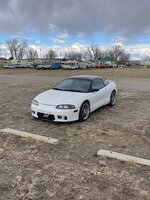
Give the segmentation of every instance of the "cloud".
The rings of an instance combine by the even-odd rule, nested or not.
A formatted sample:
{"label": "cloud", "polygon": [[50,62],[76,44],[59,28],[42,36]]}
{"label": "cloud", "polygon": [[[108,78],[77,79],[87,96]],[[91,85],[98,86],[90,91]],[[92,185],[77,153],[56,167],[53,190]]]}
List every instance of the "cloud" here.
{"label": "cloud", "polygon": [[79,43],[75,43],[71,45],[71,48],[73,51],[80,52],[84,51],[87,47],[84,45]]}
{"label": "cloud", "polygon": [[49,49],[49,47],[44,45],[29,45],[29,47],[30,47],[37,51],[39,57],[41,58],[45,57],[45,56],[47,53]]}
{"label": "cloud", "polygon": [[123,47],[124,46],[122,42],[117,42],[112,45],[114,46],[119,46]]}
{"label": "cloud", "polygon": [[69,36],[68,35],[67,33],[60,33],[58,36],[58,38],[65,39]]}
{"label": "cloud", "polygon": [[134,58],[138,59],[142,59],[146,56],[150,57],[150,45],[148,44],[141,44],[139,45],[130,45],[126,47],[126,51],[130,54],[131,54],[132,58],[134,59]]}
{"label": "cloud", "polygon": [[60,39],[54,38],[52,39],[53,43],[57,43],[61,44],[65,43],[65,41]]}
{"label": "cloud", "polygon": [[114,36],[113,41],[118,42],[125,42],[129,39],[126,37],[122,36],[118,35],[120,36]]}
{"label": "cloud", "polygon": [[40,44],[41,42],[42,41],[38,40],[37,39],[36,44]]}
{"label": "cloud", "polygon": [[57,37],[57,38],[50,39],[54,42],[53,43],[63,44],[66,43],[66,40],[64,40],[68,38],[68,34],[66,33],[60,33]]}
{"label": "cloud", "polygon": [[150,33],[150,28],[145,28],[145,29],[144,33],[149,35]]}
{"label": "cloud", "polygon": [[34,38],[28,37],[21,35],[13,35],[9,37],[11,38],[9,39],[15,39],[28,40],[36,40]]}
{"label": "cloud", "polygon": [[20,31],[35,30],[41,33],[48,33],[54,31],[58,31],[68,33],[74,35],[82,33],[90,36],[95,33],[104,30],[111,33],[115,33],[119,32],[129,36],[144,34],[144,32],[150,29],[150,22],[149,24],[150,14],[149,10],[150,6],[150,1],[148,0],[137,1],[137,0],[124,1],[118,0],[93,0],[95,1],[87,0],[75,0],[77,1],[69,0],[42,0],[32,0],[28,1],[22,0],[0,0],[0,32],[9,32],[14,33]]}

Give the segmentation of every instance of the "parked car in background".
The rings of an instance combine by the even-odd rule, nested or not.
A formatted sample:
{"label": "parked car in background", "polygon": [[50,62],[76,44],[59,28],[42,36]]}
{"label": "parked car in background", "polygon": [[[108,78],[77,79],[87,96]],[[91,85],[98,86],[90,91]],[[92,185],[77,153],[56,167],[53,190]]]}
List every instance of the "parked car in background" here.
{"label": "parked car in background", "polygon": [[125,65],[119,65],[116,67],[121,68],[125,68],[127,66]]}
{"label": "parked car in background", "polygon": [[54,61],[50,63],[51,67],[51,69],[60,69],[61,67],[61,62],[59,61]]}
{"label": "parked car in background", "polygon": [[38,69],[44,69],[44,65],[38,65],[37,64],[36,69],[40,70]]}
{"label": "parked car in background", "polygon": [[87,120],[91,112],[95,111],[97,109],[102,106],[109,104],[111,106],[115,106],[116,100],[117,88],[115,82],[98,76],[82,75],[70,77],[64,80],[57,84],[54,88],[44,92],[35,97],[32,102],[31,107],[31,112],[33,117],[51,121],[62,122],[67,122],[79,120],[79,121],[83,121]]}
{"label": "parked car in background", "polygon": [[51,69],[51,65],[38,65],[37,64],[36,69],[40,70],[38,69],[43,69],[43,70],[47,69]]}
{"label": "parked car in background", "polygon": [[101,63],[100,68],[107,68],[105,69],[109,68],[113,68],[113,65],[111,64],[104,63],[106,64],[102,64]]}
{"label": "parked car in background", "polygon": [[13,65],[4,65],[4,68],[7,69],[12,69],[16,67]]}
{"label": "parked car in background", "polygon": [[49,64],[45,65],[44,64],[44,69],[51,69],[51,65]]}

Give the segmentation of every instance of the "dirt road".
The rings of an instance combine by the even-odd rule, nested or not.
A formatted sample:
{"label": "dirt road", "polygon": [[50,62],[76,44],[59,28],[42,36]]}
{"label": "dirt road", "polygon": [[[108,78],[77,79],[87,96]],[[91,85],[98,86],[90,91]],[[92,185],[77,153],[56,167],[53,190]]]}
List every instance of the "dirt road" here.
{"label": "dirt road", "polygon": [[[22,75],[9,75],[1,74],[0,77],[0,83],[4,83],[15,84],[15,83],[20,84],[28,83],[29,84],[53,84],[53,85],[60,81],[66,77],[56,77],[38,76],[28,74]],[[123,90],[129,90],[146,91],[150,91],[150,80],[137,80],[119,79],[114,79],[118,87],[118,89]]]}
{"label": "dirt road", "polygon": [[51,77],[26,73],[28,74],[20,75],[15,74],[11,75],[6,74],[0,75],[0,130],[7,127],[28,132],[58,139],[61,143],[55,146],[38,142],[29,138],[25,139],[20,137],[0,133],[0,200],[98,200],[150,200],[150,168],[147,166],[143,166],[130,162],[121,162],[117,160],[103,157],[98,157],[95,153],[101,148],[144,158],[150,159],[150,108],[149,104],[150,100],[150,84],[149,80],[144,81],[142,80],[115,79],[119,88],[116,106],[112,107],[106,106],[91,114],[89,119],[82,123],[77,122],[71,123],[53,123],[32,119],[30,111],[30,106],[33,99],[37,94],[50,88],[57,82],[66,76]]}

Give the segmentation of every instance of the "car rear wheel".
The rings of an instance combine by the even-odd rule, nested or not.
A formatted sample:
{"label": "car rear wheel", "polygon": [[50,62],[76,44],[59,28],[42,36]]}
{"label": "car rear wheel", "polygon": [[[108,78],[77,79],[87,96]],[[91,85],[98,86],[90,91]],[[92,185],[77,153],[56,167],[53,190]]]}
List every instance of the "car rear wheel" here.
{"label": "car rear wheel", "polygon": [[82,103],[80,110],[79,117],[79,121],[84,121],[88,119],[90,112],[90,106],[88,101],[86,101]]}
{"label": "car rear wheel", "polygon": [[110,106],[114,106],[116,103],[116,91],[112,91],[110,98],[110,103],[109,104]]}

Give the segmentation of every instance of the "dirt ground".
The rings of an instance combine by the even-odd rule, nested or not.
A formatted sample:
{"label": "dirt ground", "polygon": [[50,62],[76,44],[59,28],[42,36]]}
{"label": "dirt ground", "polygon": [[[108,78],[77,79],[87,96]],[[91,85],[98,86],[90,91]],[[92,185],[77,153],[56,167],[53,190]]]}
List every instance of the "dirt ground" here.
{"label": "dirt ground", "polygon": [[[28,79],[28,77],[35,77],[31,82],[25,82],[21,77],[19,82],[12,78],[16,76],[16,71],[11,71],[9,79],[4,78],[9,74],[0,70],[0,78],[4,77],[0,83],[0,129],[7,128],[11,128],[59,139],[60,145],[52,145],[25,138],[0,133],[0,200],[74,200],[150,200],[150,167],[144,166],[129,162],[122,162],[117,160],[96,156],[96,152],[101,149],[105,149],[140,157],[150,159],[150,89],[145,91],[133,84],[131,89],[118,85],[119,91],[116,106],[112,107],[106,106],[92,113],[87,121],[83,122],[63,123],[52,123],[32,118],[30,112],[30,105],[34,97],[38,94],[52,87],[57,81],[63,77],[61,71],[57,71],[58,76],[50,77],[48,82],[43,80],[47,72],[36,72],[27,71],[22,73],[22,77]],[[38,77],[43,77],[41,84],[35,80],[38,73]],[[139,76],[137,82],[140,86]],[[127,83],[132,80],[125,79]],[[148,77],[145,80],[150,81]],[[119,76],[114,78],[120,78]]]}

